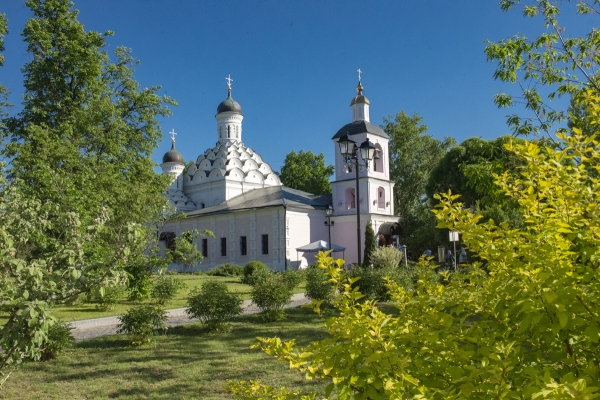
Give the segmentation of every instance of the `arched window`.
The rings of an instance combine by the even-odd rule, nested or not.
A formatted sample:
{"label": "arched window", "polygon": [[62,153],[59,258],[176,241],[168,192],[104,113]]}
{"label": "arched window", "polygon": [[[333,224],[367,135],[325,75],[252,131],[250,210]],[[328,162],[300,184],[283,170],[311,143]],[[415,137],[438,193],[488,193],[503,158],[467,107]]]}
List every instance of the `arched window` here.
{"label": "arched window", "polygon": [[385,207],[385,190],[383,187],[379,187],[378,190],[378,208],[380,209],[384,209]]}
{"label": "arched window", "polygon": [[379,159],[375,160],[374,161],[373,165],[374,167],[374,171],[383,173],[384,171],[383,164],[384,166],[383,153],[382,148],[380,144],[376,144],[375,146],[378,151]]}
{"label": "arched window", "polygon": [[346,209],[355,209],[356,207],[356,202],[355,189],[353,188],[346,188],[345,195],[345,199]]}
{"label": "arched window", "polygon": [[231,128],[230,130],[231,126],[229,124],[227,127],[228,132],[228,136],[226,137],[231,138]]}

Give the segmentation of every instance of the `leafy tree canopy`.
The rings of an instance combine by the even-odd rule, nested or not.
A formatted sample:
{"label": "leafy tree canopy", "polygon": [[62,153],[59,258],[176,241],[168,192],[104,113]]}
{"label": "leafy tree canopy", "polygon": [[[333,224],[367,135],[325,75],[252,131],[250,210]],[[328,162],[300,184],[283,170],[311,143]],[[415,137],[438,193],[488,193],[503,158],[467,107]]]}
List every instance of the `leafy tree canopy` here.
{"label": "leafy tree canopy", "polygon": [[316,155],[310,151],[306,152],[302,150],[297,153],[293,151],[287,154],[284,164],[281,169],[280,177],[283,184],[291,188],[300,190],[314,194],[326,194],[331,193],[331,186],[329,182],[329,178],[334,172],[334,165],[326,166],[323,153]]}
{"label": "leafy tree canopy", "polygon": [[462,202],[469,207],[474,207],[488,218],[494,218],[496,222],[511,221],[513,225],[521,223],[521,218],[515,211],[517,205],[498,190],[494,175],[509,171],[516,173],[518,166],[523,164],[522,160],[504,147],[510,142],[524,144],[526,140],[507,136],[492,140],[486,140],[476,137],[468,139],[453,148],[443,157],[432,171],[426,186],[427,196],[432,200],[436,193],[445,192],[460,193]]}
{"label": "leafy tree canopy", "polygon": [[[565,28],[560,22],[560,5],[566,2],[550,0],[500,0],[501,8],[506,12],[521,5],[523,15],[528,18],[543,18],[546,30],[538,37],[530,39],[523,35],[519,35],[497,42],[488,41],[485,51],[488,60],[498,62],[494,77],[505,82],[516,83],[520,93],[516,95],[501,93],[495,96],[495,103],[500,107],[509,107],[520,104],[532,112],[526,117],[515,114],[508,115],[507,123],[516,135],[544,133],[548,139],[553,140],[550,129],[552,125],[566,120],[569,116],[565,111],[553,108],[550,103],[556,96],[567,95],[576,96],[582,87],[600,93],[600,83],[597,68],[600,61],[600,30],[595,28],[583,37],[569,37]],[[571,7],[584,19],[586,14],[598,14],[600,10],[600,0],[567,2],[564,7]]]}
{"label": "leafy tree canopy", "polygon": [[416,113],[409,117],[405,112],[401,111],[394,117],[384,118],[382,129],[390,136],[389,147],[389,165],[391,178],[395,183],[394,193],[395,203],[395,213],[404,218],[425,202],[425,185],[433,168],[455,143],[454,138],[446,137],[442,142],[427,134],[427,126],[422,123],[423,118]]}
{"label": "leafy tree canopy", "polygon": [[442,141],[436,139],[427,133],[427,126],[423,124],[423,118],[416,113],[409,116],[402,110],[394,117],[385,118],[382,128],[390,137],[389,146],[389,158],[390,177],[395,183],[394,192],[395,214],[400,216],[403,229],[406,236],[401,239],[410,249],[418,252],[428,248],[434,248],[439,242],[435,232],[435,219],[429,211],[431,207],[426,196],[426,184],[432,171],[441,159],[455,144],[455,140],[448,136]]}
{"label": "leafy tree canopy", "polygon": [[[115,50],[114,61],[105,50],[105,37],[113,34],[87,31],[77,18],[78,14],[69,0],[30,0],[25,3],[33,12],[22,33],[32,59],[23,66],[25,92],[21,112],[2,119],[0,155],[9,161],[8,166],[0,171],[0,273],[0,309],[9,318],[0,331],[0,370],[25,358],[39,359],[41,348],[47,340],[48,327],[55,323],[49,311],[52,304],[94,289],[108,287],[128,279],[127,270],[144,258],[148,240],[155,236],[148,222],[159,215],[166,202],[162,194],[169,183],[168,178],[155,173],[151,155],[161,137],[157,117],[170,115],[169,106],[176,104],[171,98],[158,96],[159,86],[141,89],[133,76],[133,60],[130,50],[120,47]],[[6,31],[6,21],[3,15],[0,19],[0,38]]]}

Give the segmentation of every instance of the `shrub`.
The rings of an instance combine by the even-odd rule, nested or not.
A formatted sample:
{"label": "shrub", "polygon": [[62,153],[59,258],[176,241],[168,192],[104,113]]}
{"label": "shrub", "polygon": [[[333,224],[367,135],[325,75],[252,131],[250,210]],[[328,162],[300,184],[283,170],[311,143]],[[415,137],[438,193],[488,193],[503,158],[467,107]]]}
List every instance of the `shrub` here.
{"label": "shrub", "polygon": [[47,340],[41,352],[40,360],[43,361],[54,359],[68,348],[72,347],[75,341],[75,340],[71,334],[72,327],[67,323],[62,322],[58,322],[55,324],[50,326],[47,336]]}
{"label": "shrub", "polygon": [[394,268],[399,266],[399,262],[403,260],[403,252],[394,247],[380,247],[374,251],[371,257],[371,260],[374,268]]}
{"label": "shrub", "polygon": [[117,332],[129,334],[131,338],[131,343],[136,346],[147,344],[151,342],[156,330],[161,329],[165,332],[167,328],[165,324],[167,317],[166,311],[161,306],[155,305],[142,305],[136,307],[130,308],[127,313],[118,317],[120,321]]}
{"label": "shrub", "polygon": [[260,275],[261,279],[257,279],[252,288],[251,294],[253,303],[261,310],[263,317],[266,321],[272,321],[281,320],[285,318],[284,306],[290,302],[294,286],[292,287],[293,279],[285,276],[289,273],[269,274]]}
{"label": "shrub", "polygon": [[357,267],[347,272],[348,278],[360,278],[352,284],[353,289],[355,287],[364,295],[366,299],[373,300],[386,301],[390,299],[390,295],[386,286],[387,282],[386,278],[408,290],[412,287],[416,274],[415,269],[409,269],[397,267],[390,268],[390,267],[376,269],[368,267]]}
{"label": "shrub", "polygon": [[322,301],[326,304],[329,304],[334,297],[335,293],[335,288],[333,284],[329,282],[329,278],[324,270],[315,265],[311,265],[306,271],[306,281],[305,296],[312,300]]}
{"label": "shrub", "polygon": [[123,298],[125,293],[125,289],[119,285],[115,285],[117,286],[112,286],[98,289],[93,292],[91,299],[96,305],[96,309],[103,311],[109,311],[113,310],[118,302]]}
{"label": "shrub", "polygon": [[244,272],[244,267],[229,263],[227,263],[218,266],[210,270],[205,274],[212,276],[233,277],[242,276]]}
{"label": "shrub", "polygon": [[152,298],[154,298],[158,304],[163,305],[174,298],[179,290],[186,286],[180,279],[174,278],[170,276],[164,275],[160,275],[156,280],[153,287],[151,294]]}
{"label": "shrub", "polygon": [[202,285],[200,291],[196,288],[191,292],[188,298],[188,306],[185,312],[192,318],[197,318],[212,332],[222,332],[227,331],[231,328],[226,324],[227,320],[242,313],[241,302],[239,295],[228,291],[227,285],[223,282],[212,280],[207,280]]}
{"label": "shrub", "polygon": [[127,299],[131,301],[142,301],[150,298],[153,288],[153,282],[149,273],[145,273],[138,276],[135,280],[135,282],[131,282],[127,291]]}
{"label": "shrub", "polygon": [[262,272],[263,276],[265,271],[272,272],[266,265],[261,262],[257,261],[250,261],[244,266],[243,273],[242,283],[250,285],[254,285],[256,277],[254,277],[255,273],[258,272],[257,276],[259,276]]}
{"label": "shrub", "polygon": [[293,291],[296,287],[300,285],[305,279],[305,275],[304,271],[299,271],[289,269],[281,273],[282,279],[285,285]]}

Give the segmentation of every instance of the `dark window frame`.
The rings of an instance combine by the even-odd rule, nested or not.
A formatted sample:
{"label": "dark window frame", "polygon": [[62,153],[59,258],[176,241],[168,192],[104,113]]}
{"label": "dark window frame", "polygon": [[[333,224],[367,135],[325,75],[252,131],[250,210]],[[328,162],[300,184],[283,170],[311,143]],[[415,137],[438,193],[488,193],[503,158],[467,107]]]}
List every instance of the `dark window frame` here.
{"label": "dark window frame", "polygon": [[208,239],[204,238],[202,240],[202,254],[204,258],[208,257]]}
{"label": "dark window frame", "polygon": [[245,236],[240,236],[240,252],[241,256],[247,256],[247,237]]}
{"label": "dark window frame", "polygon": [[221,244],[220,251],[221,257],[226,257],[227,253],[227,239],[224,237],[222,237],[221,240]]}
{"label": "dark window frame", "polygon": [[268,241],[268,234],[264,234],[262,235],[261,236],[261,241],[262,253],[263,255],[267,255],[269,254]]}

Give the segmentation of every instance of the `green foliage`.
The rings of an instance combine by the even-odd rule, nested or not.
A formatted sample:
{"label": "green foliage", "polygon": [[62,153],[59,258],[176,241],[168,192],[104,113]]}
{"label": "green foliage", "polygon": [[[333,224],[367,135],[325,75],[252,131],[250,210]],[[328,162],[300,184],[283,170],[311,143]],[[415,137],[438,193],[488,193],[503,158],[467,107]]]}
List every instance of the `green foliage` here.
{"label": "green foliage", "polygon": [[[510,142],[521,144],[526,142],[522,139],[505,136],[492,140],[484,140],[480,138],[469,138],[459,145],[452,148],[440,161],[431,173],[426,189],[430,200],[437,193],[451,191],[455,193],[461,193],[461,200],[469,207],[473,207],[474,211],[483,216],[485,221],[491,218],[497,223],[506,222],[513,227],[520,227],[523,223],[522,217],[518,210],[518,205],[516,201],[503,195],[495,181],[495,175],[508,171],[516,174],[519,168],[524,162],[505,148],[506,144]],[[444,235],[444,241],[448,235]]]}
{"label": "green foliage", "polygon": [[123,333],[130,335],[132,345],[137,346],[152,343],[152,338],[158,330],[166,331],[168,326],[164,325],[168,318],[166,312],[161,306],[147,304],[130,308],[125,314],[118,317],[120,321],[117,332],[122,334]]}
{"label": "green foliage", "polygon": [[247,284],[253,286],[257,277],[262,276],[272,271],[263,263],[259,261],[254,260],[248,262],[244,267],[243,272],[242,283]]}
{"label": "green foliage", "polygon": [[218,266],[206,272],[206,274],[210,276],[236,277],[244,275],[244,267],[229,263],[227,263]]}
{"label": "green foliage", "polygon": [[178,291],[185,287],[185,284],[179,279],[166,275],[160,275],[156,280],[153,285],[151,293],[152,298],[160,305],[163,306],[169,301],[175,298]]}
{"label": "green foliage", "polygon": [[[277,338],[259,339],[263,350],[289,363],[290,367],[305,373],[307,379],[326,379],[331,381],[327,395],[335,388],[339,399],[420,398],[444,399],[481,398],[529,398],[538,399],[597,398],[600,387],[600,333],[598,261],[600,256],[600,183],[595,176],[600,170],[600,142],[575,128],[571,135],[558,134],[565,147],[559,150],[529,142],[507,145],[524,163],[518,175],[506,172],[497,176],[497,183],[504,193],[518,203],[525,222],[523,228],[511,229],[506,223],[498,225],[491,221],[481,223],[481,216],[464,209],[457,196],[450,193],[440,195],[440,204],[435,211],[441,227],[458,231],[469,250],[481,260],[454,274],[444,273],[441,282],[431,278],[434,268],[422,260],[416,286],[411,290],[392,283],[388,290],[400,313],[397,317],[380,311],[372,301],[360,302],[362,295],[351,287],[355,279],[347,279],[341,267],[344,263],[319,254],[319,262],[340,291],[334,303],[340,314],[326,322],[330,337],[300,349]],[[588,91],[584,103],[589,126],[597,126],[600,121],[600,96]]]}
{"label": "green foliage", "polygon": [[389,147],[389,159],[390,177],[395,183],[394,191],[395,213],[404,219],[415,213],[415,209],[423,206],[423,200],[425,193],[425,185],[428,181],[430,172],[449,149],[455,145],[455,140],[447,136],[444,141],[440,141],[427,134],[428,127],[422,123],[423,118],[416,113],[410,117],[402,110],[394,117],[384,118],[382,129],[390,136]]}
{"label": "green foliage", "polygon": [[48,332],[47,339],[41,350],[40,360],[43,361],[54,359],[64,352],[67,349],[73,346],[75,340],[71,334],[72,327],[67,323],[59,322],[49,327]]}
{"label": "green foliage", "polygon": [[[595,27],[588,34],[581,37],[571,37],[564,34],[571,31],[560,24],[559,18],[561,14],[580,14],[583,21],[585,14],[598,14],[600,7],[598,0],[583,2],[563,3],[565,10],[560,10],[556,1],[548,0],[531,0],[527,1],[504,0],[500,2],[503,11],[508,11],[521,2],[524,6],[523,15],[528,18],[543,18],[545,31],[533,39],[520,34],[498,42],[488,41],[485,50],[487,59],[498,63],[493,78],[506,82],[518,84],[517,94],[500,93],[494,97],[498,107],[507,107],[522,105],[531,112],[531,116],[523,117],[513,113],[506,118],[515,135],[524,135],[542,133],[552,142],[550,127],[568,118],[568,114],[551,106],[552,99],[566,94],[576,97],[581,90],[592,89],[596,94],[600,93],[600,85],[598,79],[597,66],[600,61],[600,34]],[[582,27],[588,23],[582,21]]]}
{"label": "green foliage", "polygon": [[335,286],[330,282],[328,277],[323,269],[318,267],[315,265],[311,265],[306,270],[306,281],[305,296],[309,299],[317,301],[322,301],[324,305],[329,305],[335,296]]}
{"label": "green foliage", "polygon": [[371,259],[372,263],[374,269],[378,269],[385,268],[390,269],[397,268],[403,259],[403,252],[394,247],[379,247],[374,252]]}
{"label": "green foliage", "polygon": [[251,400],[261,400],[265,399],[282,400],[290,399],[299,400],[315,400],[317,395],[313,394],[304,395],[298,391],[289,390],[285,388],[275,388],[265,385],[258,381],[247,381],[234,382],[228,379],[228,384],[223,388],[226,390],[232,395],[240,399]]}
{"label": "green foliage", "polygon": [[127,270],[130,278],[128,282],[127,297],[129,301],[141,301],[149,299],[152,293],[154,284],[151,276],[151,272],[147,270],[143,264],[137,264],[142,267],[142,270],[133,271],[132,269]]}
{"label": "green foliage", "polygon": [[280,178],[283,184],[288,187],[314,194],[326,194],[331,193],[330,177],[334,172],[334,165],[325,166],[325,159],[323,154],[315,155],[310,151],[306,152],[302,149],[298,154],[294,151],[287,154],[284,164],[281,169]]}
{"label": "green foliage", "polygon": [[124,297],[125,291],[122,285],[114,285],[107,287],[103,287],[93,290],[92,301],[96,303],[96,307],[98,310],[105,311],[113,310],[118,302]]}
{"label": "green foliage", "polygon": [[361,292],[368,300],[387,301],[391,299],[387,287],[388,282],[394,282],[408,290],[413,287],[413,280],[416,280],[416,272],[412,269],[406,270],[405,268],[395,267],[372,268],[364,267],[356,267],[348,271],[347,275],[349,279],[357,279],[351,286]]}
{"label": "green foliage", "polygon": [[240,296],[236,293],[229,292],[225,283],[213,280],[208,280],[202,284],[201,289],[194,289],[190,294],[188,298],[188,306],[185,311],[190,317],[199,319],[207,328],[210,332],[227,332],[230,328],[227,323],[228,320],[242,313]]}
{"label": "green foliage", "polygon": [[[289,270],[282,273],[274,274],[275,273],[262,274],[255,281],[251,291],[252,302],[261,310],[263,316],[266,321],[275,321],[285,319],[284,306],[288,304],[291,300],[293,290],[301,280],[299,272]],[[256,271],[253,276],[257,275],[258,271]]]}
{"label": "green foliage", "polygon": [[372,256],[375,251],[376,247],[376,243],[375,234],[372,225],[371,221],[369,220],[366,225],[365,232],[364,254],[363,261],[362,265],[366,266],[370,266],[372,263]]}
{"label": "green foliage", "polygon": [[[127,280],[126,268],[143,257],[151,233],[147,219],[164,205],[163,191],[168,185],[168,177],[156,173],[151,156],[162,136],[157,118],[170,114],[169,106],[175,104],[170,98],[157,95],[159,87],[141,88],[133,76],[134,60],[129,49],[116,48],[113,62],[104,48],[106,35],[85,30],[69,0],[30,0],[25,3],[33,11],[22,34],[31,60],[23,66],[24,90],[23,102],[17,114],[4,118],[4,103],[0,105],[2,117],[0,124],[0,158],[10,160],[9,168],[0,172],[0,246],[1,284],[0,309],[9,315],[0,332],[0,372],[24,359],[38,359],[49,330],[56,323],[48,311],[51,305],[98,288],[119,285]],[[3,16],[0,20],[0,37],[7,30]],[[6,91],[0,87],[0,101]]]}
{"label": "green foliage", "polygon": [[197,249],[197,245],[194,242],[195,239],[202,236],[207,236],[214,237],[214,234],[208,230],[204,230],[202,234],[195,230],[191,230],[183,233],[174,239],[175,242],[174,249],[169,249],[169,252],[172,258],[172,262],[182,265],[186,271],[202,262],[203,256],[201,252]]}

